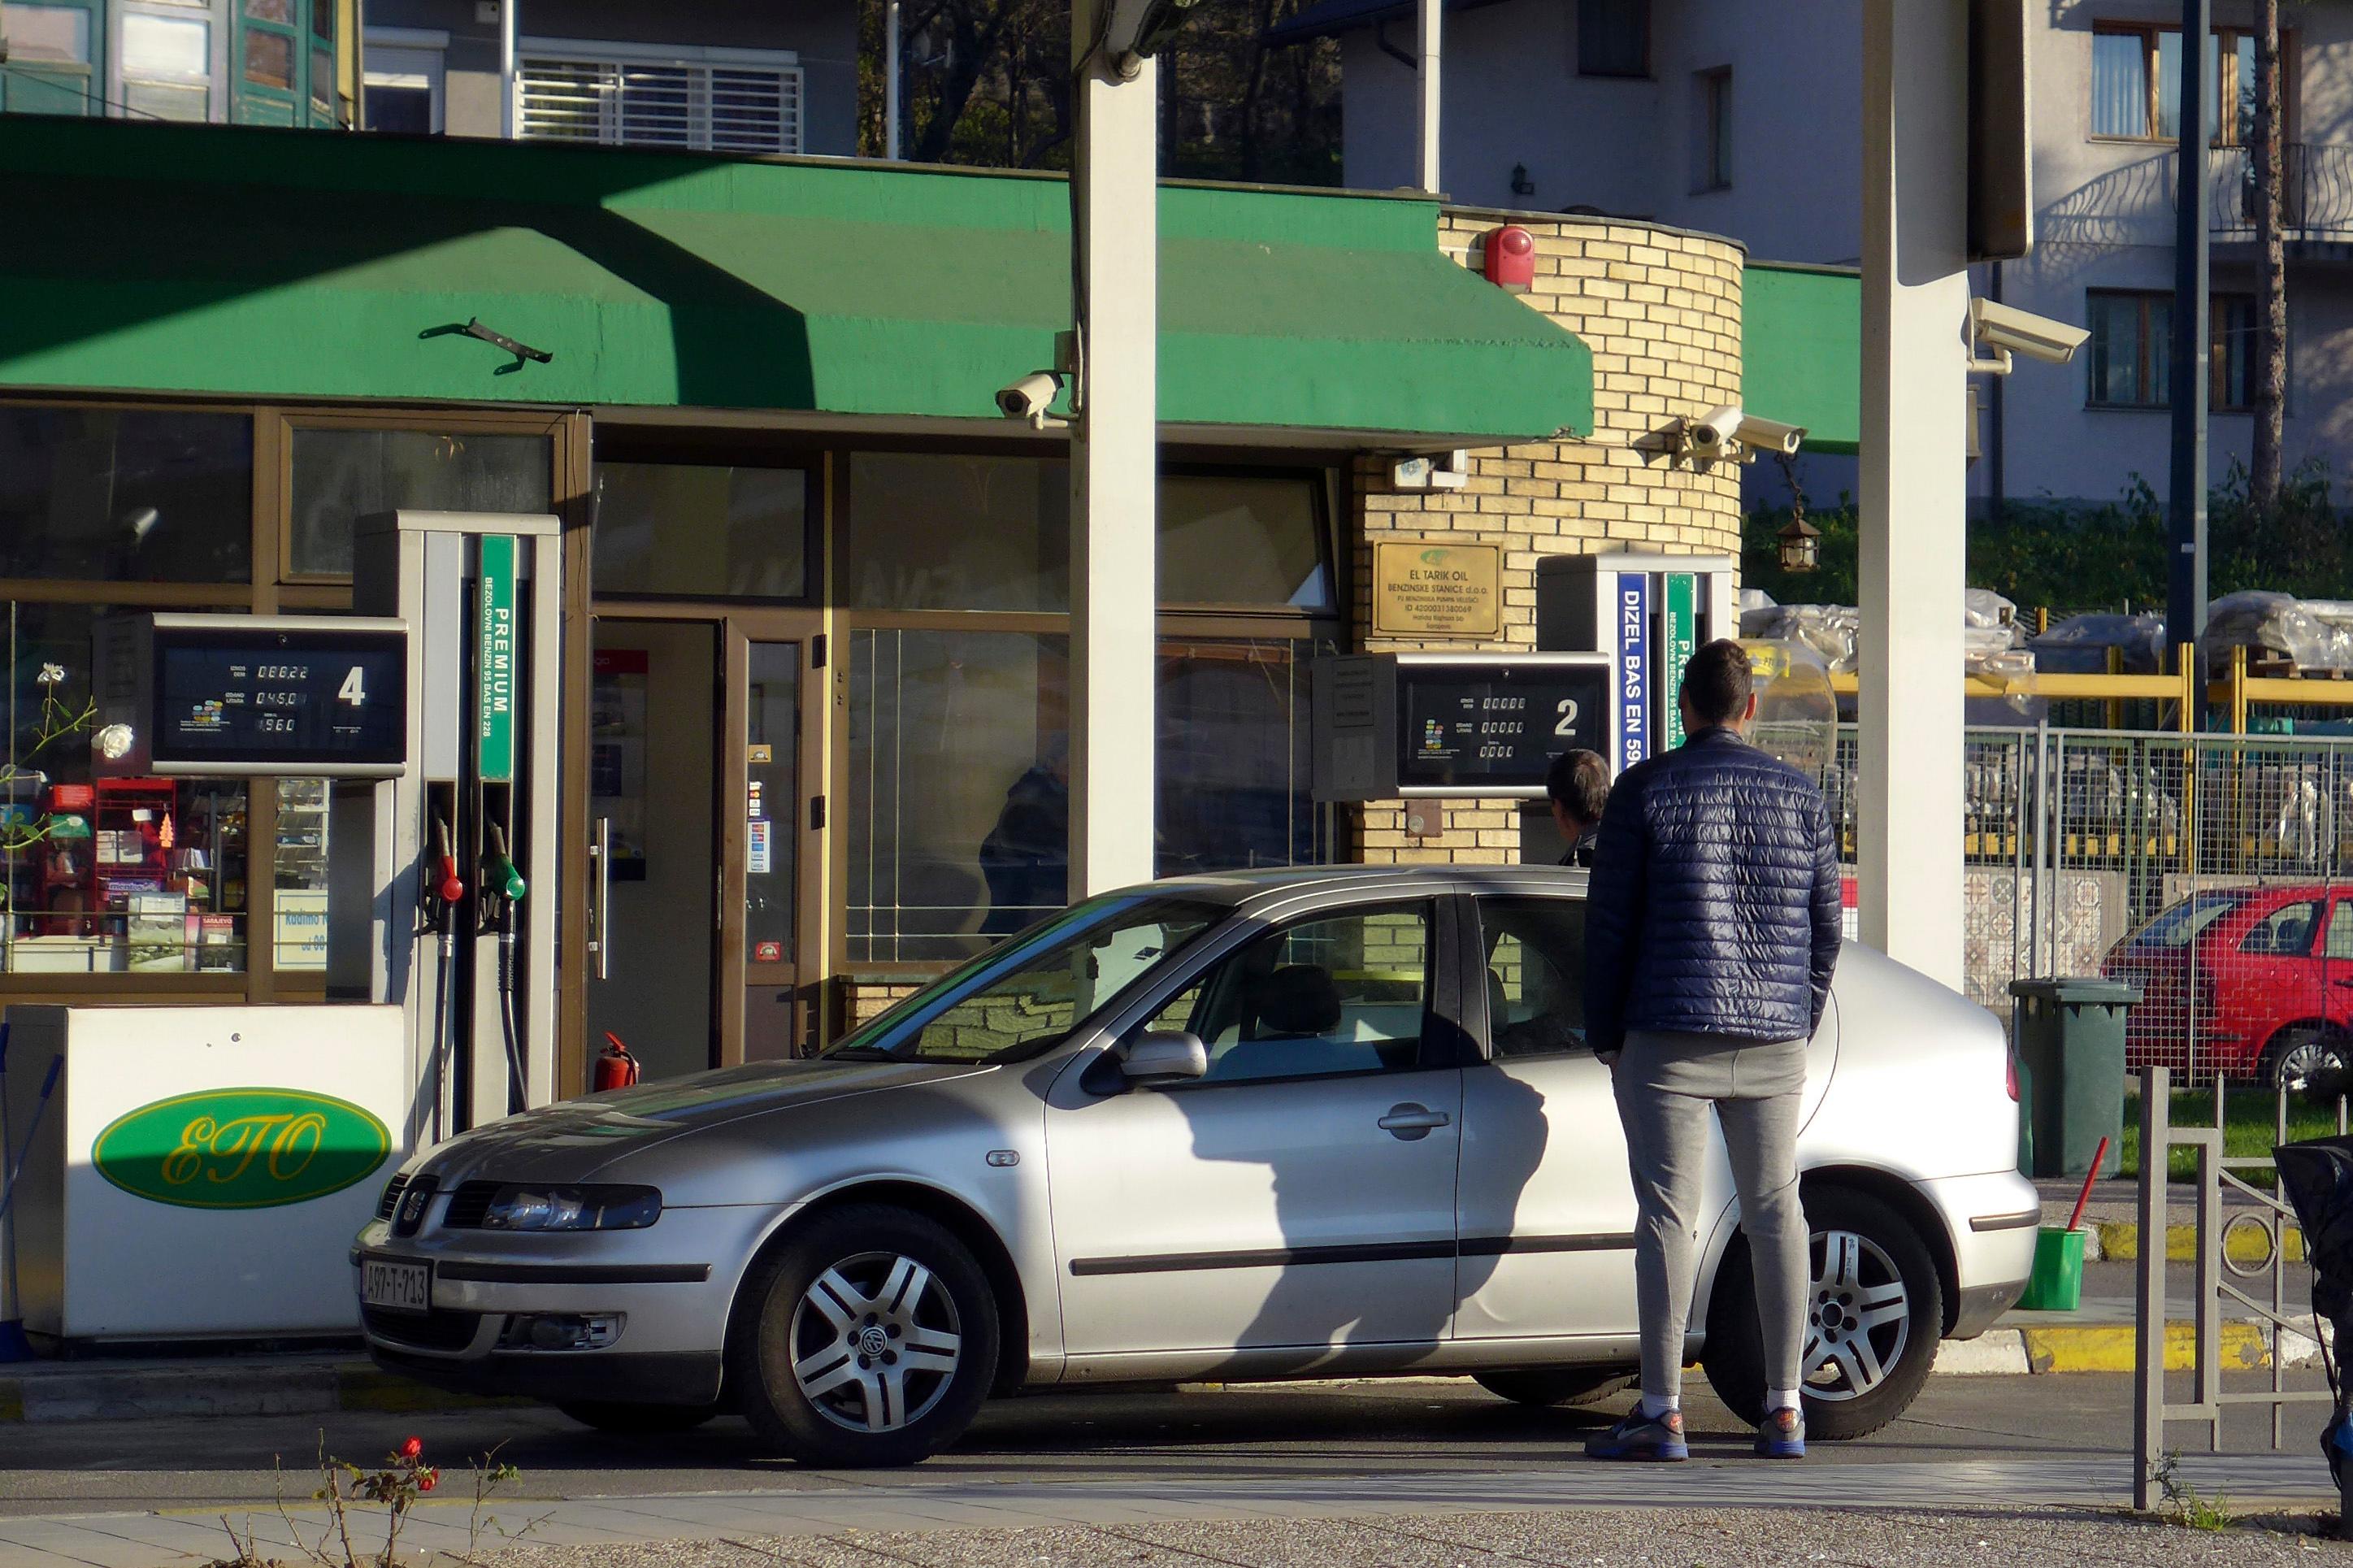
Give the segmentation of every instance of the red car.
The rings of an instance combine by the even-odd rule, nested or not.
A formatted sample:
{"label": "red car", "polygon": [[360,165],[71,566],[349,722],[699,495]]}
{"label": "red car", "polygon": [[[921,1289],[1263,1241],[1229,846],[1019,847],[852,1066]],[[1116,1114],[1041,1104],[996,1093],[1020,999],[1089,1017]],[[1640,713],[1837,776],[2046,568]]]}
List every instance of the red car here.
{"label": "red car", "polygon": [[2353,885],[2298,885],[2206,890],[2172,905],[2112,950],[2102,965],[2105,976],[2139,984],[2144,996],[2127,1015],[2127,1066],[2165,1065],[2203,1080],[2220,1073],[2306,1091],[2337,1093],[2353,1059]]}

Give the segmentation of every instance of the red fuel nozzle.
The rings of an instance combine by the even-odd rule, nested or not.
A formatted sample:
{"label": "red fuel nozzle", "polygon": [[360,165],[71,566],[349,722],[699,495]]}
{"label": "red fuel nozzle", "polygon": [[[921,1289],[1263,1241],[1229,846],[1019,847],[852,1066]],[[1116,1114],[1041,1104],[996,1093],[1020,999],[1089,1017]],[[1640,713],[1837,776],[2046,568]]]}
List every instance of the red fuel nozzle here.
{"label": "red fuel nozzle", "polygon": [[439,887],[439,896],[444,903],[453,905],[460,901],[465,894],[465,885],[459,874],[456,859],[446,853],[442,857],[442,878]]}

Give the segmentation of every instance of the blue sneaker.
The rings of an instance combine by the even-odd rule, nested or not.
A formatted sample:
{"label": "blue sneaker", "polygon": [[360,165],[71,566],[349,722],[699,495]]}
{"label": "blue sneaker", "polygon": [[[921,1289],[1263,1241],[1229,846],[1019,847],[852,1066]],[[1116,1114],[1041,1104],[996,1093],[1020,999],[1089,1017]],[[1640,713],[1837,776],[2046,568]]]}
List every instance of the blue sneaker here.
{"label": "blue sneaker", "polygon": [[1652,1462],[1679,1462],[1690,1457],[1681,1413],[1672,1411],[1657,1417],[1645,1416],[1639,1403],[1635,1409],[1609,1430],[1588,1438],[1585,1446],[1588,1457],[1595,1459]]}
{"label": "blue sneaker", "polygon": [[1767,1458],[1802,1458],[1805,1454],[1805,1423],[1800,1410],[1786,1408],[1768,1413],[1757,1430],[1754,1445],[1755,1454]]}

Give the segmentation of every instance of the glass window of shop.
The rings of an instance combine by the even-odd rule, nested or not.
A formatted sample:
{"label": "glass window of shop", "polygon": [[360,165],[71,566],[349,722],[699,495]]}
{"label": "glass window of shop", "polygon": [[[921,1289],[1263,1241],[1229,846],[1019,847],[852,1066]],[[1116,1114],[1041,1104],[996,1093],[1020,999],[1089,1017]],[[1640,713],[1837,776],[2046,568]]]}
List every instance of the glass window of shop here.
{"label": "glass window of shop", "polygon": [[[1067,489],[1063,464],[1028,459],[926,454],[853,456],[840,549],[849,632],[847,960],[851,964],[936,963],[963,958],[1063,905],[1069,896],[1069,668],[1067,608]],[[1205,471],[1165,474],[1161,492],[1157,866],[1161,875],[1329,859],[1333,817],[1308,795],[1308,670],[1314,655],[1336,645],[1331,538],[1320,472]]]}
{"label": "glass window of shop", "polygon": [[617,596],[714,596],[776,599],[801,599],[807,589],[807,535],[809,474],[803,469],[731,465],[599,461],[594,473],[593,568],[596,591]]}
{"label": "glass window of shop", "polygon": [[253,420],[240,414],[5,405],[0,408],[0,577],[229,584],[251,578]]}
{"label": "glass window of shop", "polygon": [[448,430],[299,427],[292,432],[291,508],[286,565],[291,576],[302,578],[347,579],[352,572],[353,524],[362,515],[401,508],[544,514],[552,508],[552,470],[549,438],[542,435]]}

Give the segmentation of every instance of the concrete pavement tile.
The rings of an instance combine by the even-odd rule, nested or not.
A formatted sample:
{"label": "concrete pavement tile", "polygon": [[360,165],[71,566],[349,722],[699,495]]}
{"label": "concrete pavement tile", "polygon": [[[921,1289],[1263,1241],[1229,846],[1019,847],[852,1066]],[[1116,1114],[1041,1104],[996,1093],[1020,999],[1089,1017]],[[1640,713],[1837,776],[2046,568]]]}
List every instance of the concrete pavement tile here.
{"label": "concrete pavement tile", "polygon": [[158,1546],[94,1531],[67,1521],[10,1520],[0,1531],[0,1560],[14,1568],[18,1562],[37,1563],[44,1557],[89,1564],[95,1568],[153,1568],[153,1564],[185,1562],[179,1552]]}

